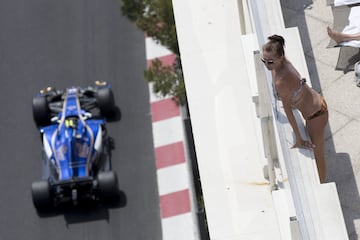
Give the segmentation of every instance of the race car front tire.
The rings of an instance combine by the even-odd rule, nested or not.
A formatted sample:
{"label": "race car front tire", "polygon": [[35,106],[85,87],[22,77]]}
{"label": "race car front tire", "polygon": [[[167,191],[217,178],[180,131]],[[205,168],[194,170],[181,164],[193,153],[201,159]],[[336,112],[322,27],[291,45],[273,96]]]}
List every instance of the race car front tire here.
{"label": "race car front tire", "polygon": [[37,181],[32,183],[32,195],[33,203],[35,207],[38,211],[45,211],[50,209],[51,205],[51,198],[50,185],[48,181],[44,180],[40,181]]}
{"label": "race car front tire", "polygon": [[33,117],[35,122],[38,127],[43,126],[49,125],[50,123],[50,111],[47,100],[45,96],[39,96],[34,98],[33,99]]}
{"label": "race car front tire", "polygon": [[105,118],[109,118],[113,117],[115,108],[115,104],[114,97],[112,90],[109,88],[99,88],[97,92],[97,97],[96,97],[98,105],[100,109],[101,113]]}

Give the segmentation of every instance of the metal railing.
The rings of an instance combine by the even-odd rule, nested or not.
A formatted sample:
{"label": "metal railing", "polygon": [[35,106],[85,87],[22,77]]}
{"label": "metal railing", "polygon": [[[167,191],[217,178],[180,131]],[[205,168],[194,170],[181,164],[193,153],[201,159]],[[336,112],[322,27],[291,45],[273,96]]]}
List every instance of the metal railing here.
{"label": "metal railing", "polygon": [[278,161],[278,156],[276,143],[275,132],[273,122],[274,122],[272,109],[270,104],[271,100],[270,94],[270,90],[267,85],[267,81],[264,70],[262,62],[260,60],[260,51],[254,51],[254,55],[255,69],[257,73],[263,73],[265,74],[257,74],[257,83],[259,94],[254,101],[256,105],[258,118],[260,119],[264,148],[265,157],[267,160],[268,165],[264,170],[265,177],[269,179],[270,185],[270,190],[277,190],[278,186],[276,180],[274,163]]}

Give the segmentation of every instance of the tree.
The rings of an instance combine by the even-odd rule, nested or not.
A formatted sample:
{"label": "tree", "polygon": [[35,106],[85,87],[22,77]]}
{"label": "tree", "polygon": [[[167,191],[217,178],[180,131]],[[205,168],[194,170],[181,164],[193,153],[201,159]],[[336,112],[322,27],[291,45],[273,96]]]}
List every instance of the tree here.
{"label": "tree", "polygon": [[160,44],[166,47],[176,55],[176,59],[173,66],[163,66],[159,59],[155,59],[150,67],[144,71],[144,77],[148,82],[152,82],[154,87],[153,90],[155,94],[160,94],[163,96],[172,96],[180,104],[185,104],[186,98],[185,86],[181,64],[179,48],[177,38],[174,15],[171,0],[120,0],[122,13],[130,19],[135,25]]}

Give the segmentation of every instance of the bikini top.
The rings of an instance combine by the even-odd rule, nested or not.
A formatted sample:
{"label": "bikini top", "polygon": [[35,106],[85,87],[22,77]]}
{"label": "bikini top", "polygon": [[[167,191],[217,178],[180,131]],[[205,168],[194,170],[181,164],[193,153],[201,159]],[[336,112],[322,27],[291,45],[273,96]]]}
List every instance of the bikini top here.
{"label": "bikini top", "polygon": [[294,91],[291,98],[291,102],[294,103],[296,102],[296,98],[297,98],[302,89],[303,85],[305,85],[306,81],[305,77],[304,79],[303,77],[299,82],[299,83],[297,87]]}
{"label": "bikini top", "polygon": [[[294,103],[297,97],[301,91],[303,86],[306,82],[306,80],[307,79],[303,78],[299,81],[299,83],[297,87],[294,91],[291,98],[291,102]],[[276,92],[276,88],[274,84],[273,83],[274,94],[276,99],[279,100],[280,100],[280,97],[277,91]]]}

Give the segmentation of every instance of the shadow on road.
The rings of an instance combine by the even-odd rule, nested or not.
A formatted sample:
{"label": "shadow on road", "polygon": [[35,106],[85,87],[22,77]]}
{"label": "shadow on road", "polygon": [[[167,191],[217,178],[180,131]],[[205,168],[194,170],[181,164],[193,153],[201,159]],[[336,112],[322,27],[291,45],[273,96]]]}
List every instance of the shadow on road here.
{"label": "shadow on road", "polygon": [[109,210],[111,209],[122,208],[126,207],[127,203],[127,199],[126,195],[123,191],[119,191],[118,198],[114,201],[110,203],[89,202],[85,202],[80,205],[76,206],[70,205],[72,204],[62,206],[45,212],[37,212],[38,216],[42,218],[47,218],[56,217],[60,215],[63,215],[67,225],[78,223],[89,222],[103,220],[109,221]]}

